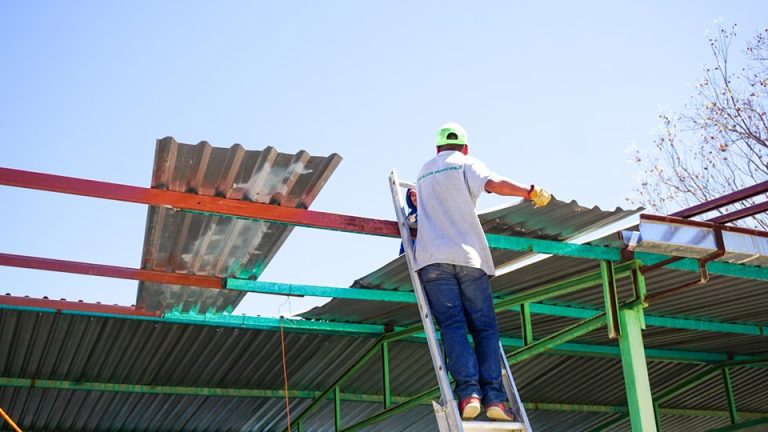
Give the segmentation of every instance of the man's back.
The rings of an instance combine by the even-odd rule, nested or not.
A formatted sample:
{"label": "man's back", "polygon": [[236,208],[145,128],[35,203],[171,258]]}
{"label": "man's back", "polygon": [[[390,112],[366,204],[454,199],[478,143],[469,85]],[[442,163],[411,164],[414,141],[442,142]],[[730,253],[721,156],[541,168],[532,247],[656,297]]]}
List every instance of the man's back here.
{"label": "man's back", "polygon": [[443,151],[423,166],[417,180],[417,195],[419,202],[419,226],[416,244],[416,254],[417,268],[436,263],[446,263],[481,268],[489,275],[494,275],[494,267],[485,237],[475,211],[477,199],[483,193],[486,181],[495,175],[482,162],[457,151]]}

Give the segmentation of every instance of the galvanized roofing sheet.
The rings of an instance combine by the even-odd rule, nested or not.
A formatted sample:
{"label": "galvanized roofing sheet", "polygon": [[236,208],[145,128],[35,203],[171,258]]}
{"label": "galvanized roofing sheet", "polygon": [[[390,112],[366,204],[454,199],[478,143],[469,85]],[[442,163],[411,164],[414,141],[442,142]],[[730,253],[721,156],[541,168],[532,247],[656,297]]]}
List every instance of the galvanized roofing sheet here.
{"label": "galvanized roofing sheet", "polygon": [[[498,208],[478,215],[485,231],[492,234],[507,235],[554,240],[565,240],[604,228],[640,212],[642,208],[626,210],[617,208],[612,211],[604,211],[597,207],[589,208],[583,207],[574,201],[566,202],[553,199],[548,206],[536,209],[529,202],[523,202]],[[378,302],[363,302],[351,300],[334,299],[324,305],[310,310],[301,315],[305,318],[344,321],[398,324],[418,322],[417,306]],[[377,270],[355,281],[352,287],[412,291],[410,278],[404,256],[400,256]],[[531,254],[504,250],[493,249],[492,254],[496,267],[524,258]],[[494,291],[498,290],[495,282]]]}
{"label": "galvanized roofing sheet", "polygon": [[[160,319],[107,316],[92,313],[62,314],[53,311],[0,309],[0,377],[83,383],[103,383],[182,387],[283,390],[280,331],[164,322]],[[288,424],[282,397],[248,397],[191,395],[129,391],[98,391],[73,388],[53,388],[1,386],[0,404],[24,430],[145,431],[213,430],[230,431],[282,431]],[[626,405],[623,375],[619,358],[583,357],[547,354],[511,366],[523,399],[527,403],[534,431],[585,431],[617,416],[616,409]],[[286,328],[285,341],[289,391],[321,391],[335,381],[354,360],[376,341],[372,337],[295,333]],[[413,395],[435,386],[426,344],[400,340],[390,344],[390,374],[394,396]],[[768,414],[768,368],[736,367],[731,370],[739,411]],[[661,405],[665,408],[728,411],[718,374],[711,379]],[[705,369],[706,365],[649,361],[649,374],[654,395]],[[373,431],[436,431],[430,405],[424,405],[365,429]],[[341,388],[342,393],[356,395],[382,395],[380,361],[376,357]],[[661,416],[665,431],[696,432],[727,423],[727,418],[666,415]],[[344,400],[342,404],[343,424],[348,426],[381,411],[381,403]],[[333,430],[333,405],[329,399],[304,424],[306,431]],[[310,403],[308,398],[291,397],[290,403],[293,419]],[[587,412],[574,411],[563,403],[584,405]],[[625,425],[611,430],[627,430]]]}
{"label": "galvanized roofing sheet", "polygon": [[[308,208],[342,159],[337,153],[326,157],[310,156],[305,150],[294,154],[280,153],[270,146],[260,151],[245,150],[239,143],[229,148],[213,147],[204,141],[194,145],[178,143],[171,137],[158,140],[151,184],[153,188],[293,207]],[[149,206],[142,263],[144,269],[190,274],[251,279],[258,277],[291,232],[293,227],[286,225],[185,212],[167,208]],[[185,287],[175,285],[140,282],[136,305],[149,310],[168,310],[179,306],[186,310],[194,307],[202,311],[212,309],[220,311],[235,308],[245,293]]]}

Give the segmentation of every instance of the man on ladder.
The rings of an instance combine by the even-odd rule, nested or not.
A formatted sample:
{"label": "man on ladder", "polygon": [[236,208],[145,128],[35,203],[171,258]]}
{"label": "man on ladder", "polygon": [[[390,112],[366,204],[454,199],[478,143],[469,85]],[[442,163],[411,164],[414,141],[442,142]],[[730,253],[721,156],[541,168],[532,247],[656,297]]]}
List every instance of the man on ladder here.
{"label": "man on ladder", "polygon": [[[459,400],[459,411],[463,420],[473,420],[485,406],[486,416],[492,420],[513,421],[513,416],[504,403],[507,398],[502,383],[499,356],[499,337],[491,295],[489,279],[495,272],[489,247],[475,210],[477,200],[483,192],[520,197],[532,201],[538,207],[546,205],[552,196],[535,185],[525,186],[491,172],[480,160],[468,156],[467,134],[457,123],[447,123],[438,131],[437,155],[426,163],[419,172],[416,188],[418,200],[418,232],[415,248],[415,266],[427,296],[430,308],[440,328],[448,369],[455,381],[455,392]],[[473,351],[466,334],[468,329],[476,346]]]}

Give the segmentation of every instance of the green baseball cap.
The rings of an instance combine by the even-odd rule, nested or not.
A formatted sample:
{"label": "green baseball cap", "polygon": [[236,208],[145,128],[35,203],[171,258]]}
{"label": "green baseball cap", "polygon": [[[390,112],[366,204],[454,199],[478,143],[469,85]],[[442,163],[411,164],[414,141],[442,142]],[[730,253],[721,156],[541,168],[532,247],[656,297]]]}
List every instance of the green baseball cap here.
{"label": "green baseball cap", "polygon": [[443,125],[438,132],[437,146],[441,146],[450,144],[461,145],[466,145],[468,144],[466,132],[463,127],[458,124],[453,122],[450,122]]}

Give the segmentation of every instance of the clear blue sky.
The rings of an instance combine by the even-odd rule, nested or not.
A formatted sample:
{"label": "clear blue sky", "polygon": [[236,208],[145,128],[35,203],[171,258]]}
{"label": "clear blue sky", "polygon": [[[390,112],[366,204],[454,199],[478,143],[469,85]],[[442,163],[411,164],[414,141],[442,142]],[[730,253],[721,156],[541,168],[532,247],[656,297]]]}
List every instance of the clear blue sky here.
{"label": "clear blue sky", "polygon": [[[628,147],[649,148],[660,107],[678,109],[687,101],[705,63],[712,61],[706,34],[717,31],[719,23],[740,25],[735,53],[755,31],[768,25],[768,5],[765,1],[405,2],[104,1],[68,2],[8,0],[0,4],[0,166],[144,186],[150,182],[155,140],[168,135],[188,144],[203,140],[225,148],[237,142],[257,151],[269,145],[289,154],[304,149],[314,155],[340,154],[345,158],[313,205],[313,209],[389,219],[393,217],[386,178],[392,167],[409,179],[432,154],[436,128],[446,121],[458,121],[467,128],[473,152],[494,170],[521,182],[542,184],[558,198],[604,208],[625,207],[638,169],[629,162]],[[2,234],[0,252],[136,267],[140,264],[147,207],[0,186]],[[397,240],[297,228],[264,274],[262,280],[344,286],[388,261],[397,253]],[[135,302],[135,282],[0,267],[1,293],[129,304]],[[301,311],[309,302],[249,295],[238,312],[275,315]],[[480,209],[506,202],[497,198],[482,198]]]}

